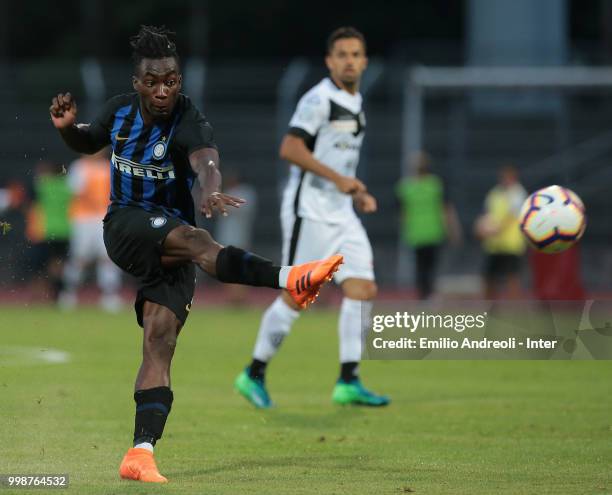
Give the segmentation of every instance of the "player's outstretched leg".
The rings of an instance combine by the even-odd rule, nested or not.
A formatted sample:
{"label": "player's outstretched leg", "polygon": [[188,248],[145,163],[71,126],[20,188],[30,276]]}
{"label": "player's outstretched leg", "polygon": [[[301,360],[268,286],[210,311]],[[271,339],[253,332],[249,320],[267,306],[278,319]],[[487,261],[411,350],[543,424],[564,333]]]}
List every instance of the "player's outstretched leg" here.
{"label": "player's outstretched leg", "polygon": [[146,300],[143,306],[143,361],[136,380],[134,398],[136,406],[134,437],[134,447],[128,450],[121,463],[119,473],[121,478],[144,482],[166,483],[167,479],[159,473],[153,455],[155,443],[162,437],[167,417],[170,412],[173,400],[173,394],[170,388],[170,367],[181,323],[170,309]]}
{"label": "player's outstretched leg", "polygon": [[337,381],[332,394],[332,402],[343,405],[350,404],[372,406],[384,406],[390,403],[390,399],[386,396],[376,394],[366,389],[362,384],[358,372],[362,349],[362,333],[368,326],[371,318],[372,304],[371,300],[376,296],[377,289],[374,281],[352,278],[344,281],[342,285],[345,296],[341,306],[339,322],[340,366],[340,375]]}
{"label": "player's outstretched leg", "polygon": [[217,243],[207,231],[189,226],[182,226],[176,228],[169,233],[162,246],[162,263],[167,266],[177,263],[192,261],[204,271],[222,282],[254,286],[261,286],[279,289],[286,288],[295,303],[301,308],[306,308],[317,298],[321,286],[331,280],[343,261],[342,255],[335,255],[326,259],[295,266],[277,266],[267,259],[233,246],[224,247]]}

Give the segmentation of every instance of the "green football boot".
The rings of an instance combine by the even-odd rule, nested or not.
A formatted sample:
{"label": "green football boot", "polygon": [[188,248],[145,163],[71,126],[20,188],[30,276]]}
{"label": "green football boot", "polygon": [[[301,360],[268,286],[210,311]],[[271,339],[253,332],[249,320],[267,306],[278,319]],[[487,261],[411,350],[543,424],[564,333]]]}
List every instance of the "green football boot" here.
{"label": "green football boot", "polygon": [[345,405],[349,404],[362,405],[377,407],[385,406],[389,404],[390,400],[387,396],[379,395],[365,389],[358,378],[355,378],[348,382],[341,379],[338,380],[334,388],[332,396],[332,401],[337,404]]}
{"label": "green football boot", "polygon": [[235,389],[251,403],[258,408],[266,409],[272,407],[272,402],[266,389],[263,379],[255,379],[249,376],[249,366],[236,378],[234,385]]}

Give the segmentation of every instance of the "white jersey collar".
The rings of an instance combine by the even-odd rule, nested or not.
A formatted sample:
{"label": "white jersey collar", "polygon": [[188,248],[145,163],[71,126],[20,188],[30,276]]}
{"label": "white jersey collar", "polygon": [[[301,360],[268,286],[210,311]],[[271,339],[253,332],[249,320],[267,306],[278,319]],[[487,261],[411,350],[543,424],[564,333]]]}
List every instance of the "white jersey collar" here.
{"label": "white jersey collar", "polygon": [[323,79],[330,89],[330,90],[340,92],[346,97],[357,100],[361,100],[361,94],[359,91],[354,94],[349,93],[349,92],[337,85],[335,81],[331,77],[327,77]]}

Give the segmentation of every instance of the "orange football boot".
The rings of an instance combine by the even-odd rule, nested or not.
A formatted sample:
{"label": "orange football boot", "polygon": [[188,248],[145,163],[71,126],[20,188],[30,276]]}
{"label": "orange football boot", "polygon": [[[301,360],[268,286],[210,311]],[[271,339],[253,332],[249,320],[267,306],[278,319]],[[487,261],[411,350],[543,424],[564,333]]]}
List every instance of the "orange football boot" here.
{"label": "orange football boot", "polygon": [[343,256],[339,255],[334,255],[326,259],[293,266],[288,275],[286,291],[287,290],[296,304],[302,308],[308,307],[318,296],[321,286],[332,279],[334,274],[343,262]]}
{"label": "orange football boot", "polygon": [[164,483],[168,482],[167,478],[161,475],[158,470],[152,452],[146,449],[138,448],[130,448],[124,457],[120,466],[119,473],[121,478],[134,480],[143,482]]}

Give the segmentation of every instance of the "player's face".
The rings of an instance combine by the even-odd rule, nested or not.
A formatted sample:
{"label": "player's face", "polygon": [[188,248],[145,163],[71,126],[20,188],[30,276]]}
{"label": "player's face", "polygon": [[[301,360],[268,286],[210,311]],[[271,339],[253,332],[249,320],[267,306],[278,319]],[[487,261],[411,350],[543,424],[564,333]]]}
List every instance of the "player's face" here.
{"label": "player's face", "polygon": [[335,41],[331,51],[326,58],[326,63],[332,78],[348,85],[353,85],[359,82],[361,76],[367,65],[367,59],[363,43],[357,38],[343,38]]}
{"label": "player's face", "polygon": [[510,187],[514,185],[514,184],[518,182],[518,175],[514,169],[503,169],[499,174],[499,180],[500,184],[504,187]]}
{"label": "player's face", "polygon": [[133,78],[133,87],[139,93],[143,110],[148,116],[154,120],[163,120],[169,117],[172,113],[181,87],[182,79],[176,59],[172,57],[157,59],[143,59],[138,68],[137,73]]}

